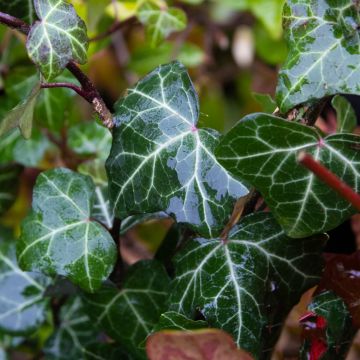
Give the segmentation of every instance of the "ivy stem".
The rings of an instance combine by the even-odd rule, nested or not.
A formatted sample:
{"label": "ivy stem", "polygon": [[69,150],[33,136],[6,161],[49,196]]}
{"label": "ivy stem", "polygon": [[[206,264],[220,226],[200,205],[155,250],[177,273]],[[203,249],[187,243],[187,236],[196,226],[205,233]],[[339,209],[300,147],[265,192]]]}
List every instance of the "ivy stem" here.
{"label": "ivy stem", "polygon": [[82,89],[82,88],[72,83],[58,82],[60,83],[43,83],[41,84],[41,88],[67,88],[71,89],[77,93],[81,96],[85,98],[86,94]]}
{"label": "ivy stem", "polygon": [[[81,84],[81,88],[71,84],[65,83],[55,83],[65,85],[67,86],[55,86],[54,83],[50,86],[46,86],[42,83],[42,88],[66,87],[71,88],[75,91],[93,106],[94,111],[98,114],[104,125],[108,128],[112,128],[114,126],[112,115],[98,91],[85,73],[79,68],[75,62],[71,61],[67,64],[67,68]],[[28,35],[30,31],[30,26],[23,21],[6,13],[0,12],[0,23],[20,31],[26,35]]]}
{"label": "ivy stem", "polygon": [[298,156],[298,160],[300,164],[301,164],[312,172],[322,181],[335,191],[350,203],[360,212],[360,195],[356,193],[353,189],[346,184],[339,178],[325,167],[317,161],[310,155],[304,152],[300,152]]}

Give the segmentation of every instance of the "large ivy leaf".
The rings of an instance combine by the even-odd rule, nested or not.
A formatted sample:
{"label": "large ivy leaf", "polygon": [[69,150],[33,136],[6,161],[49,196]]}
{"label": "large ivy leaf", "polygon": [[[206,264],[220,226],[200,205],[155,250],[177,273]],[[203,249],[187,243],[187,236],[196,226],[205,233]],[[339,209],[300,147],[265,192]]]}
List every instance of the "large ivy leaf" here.
{"label": "large ivy leaf", "polygon": [[0,332],[8,334],[19,335],[30,333],[36,329],[46,318],[46,312],[48,307],[49,301],[44,295],[46,288],[50,283],[49,279],[40,274],[24,272],[19,269],[16,259],[15,242],[13,241],[3,240],[0,234],[0,328]]}
{"label": "large ivy leaf", "polygon": [[247,190],[243,185],[232,178],[219,164],[212,153],[219,142],[219,134],[214,131],[196,128],[199,114],[199,107],[197,94],[185,69],[180,63],[176,62],[159,67],[138,83],[134,88],[129,90],[128,96],[117,103],[115,116],[116,126],[113,133],[113,146],[107,164],[111,197],[114,201],[115,211],[119,218],[124,218],[132,214],[164,211],[175,217],[178,222],[184,222],[205,236],[219,232],[228,219],[237,198],[247,194]]}
{"label": "large ivy leaf", "polygon": [[35,9],[36,13],[40,20],[35,23],[28,36],[27,43],[27,48],[30,58],[39,66],[42,73],[47,80],[52,79],[59,75],[72,59],[81,64],[86,63],[88,43],[87,32],[85,23],[78,17],[72,5],[63,0],[34,0]]}
{"label": "large ivy leaf", "polygon": [[36,270],[52,275],[59,274],[67,277],[76,284],[88,291],[94,291],[100,287],[102,282],[109,276],[116,260],[116,247],[109,233],[98,223],[91,220],[91,211],[94,198],[94,185],[89,177],[60,168],[41,173],[38,178],[34,190],[33,197],[32,212],[24,221],[22,225],[22,233],[17,245],[19,265],[26,270]]}
{"label": "large ivy leaf", "polygon": [[154,4],[147,2],[145,2],[140,8],[137,12],[138,17],[141,22],[146,25],[148,34],[151,41],[151,45],[155,46],[161,43],[163,39],[167,38],[172,32],[184,30],[186,28],[187,20],[186,14],[180,9],[172,7],[168,8],[162,8]]}
{"label": "large ivy leaf", "polygon": [[121,291],[112,286],[105,286],[98,293],[86,295],[85,300],[87,305],[89,316],[93,318],[94,322],[110,335],[114,339],[119,341],[131,352],[137,353],[136,348],[146,337],[151,331],[153,327],[157,322],[167,299],[168,293],[169,279],[162,265],[155,261],[142,261],[134,265],[130,268]]}
{"label": "large ivy leaf", "polygon": [[284,8],[284,26],[288,44],[290,51],[287,59],[280,72],[277,94],[277,98],[280,109],[285,112],[299,104],[312,101],[338,93],[359,94],[359,79],[360,73],[359,62],[360,58],[358,29],[356,24],[360,22],[359,8],[357,2],[352,0],[336,1],[288,0]]}
{"label": "large ivy leaf", "polygon": [[19,184],[19,178],[21,171],[21,167],[14,165],[8,165],[6,166],[0,166],[0,215],[7,211],[15,201],[18,188]]}
{"label": "large ivy leaf", "polygon": [[34,22],[35,18],[35,14],[34,10],[33,1],[31,0],[0,0],[0,11],[22,19],[23,20],[31,24]]}
{"label": "large ivy leaf", "polygon": [[93,353],[89,348],[96,343],[97,332],[89,318],[83,309],[82,300],[78,297],[74,297],[61,308],[59,317],[60,325],[46,342],[43,350],[47,360],[85,359],[87,355],[91,356]]}
{"label": "large ivy leaf", "polygon": [[217,153],[218,161],[233,174],[247,180],[261,192],[273,213],[288,235],[296,238],[326,231],[336,227],[355,212],[351,205],[307,170],[297,163],[297,156],[300,150],[304,150],[313,156],[357,191],[360,192],[360,153],[357,149],[360,139],[357,135],[345,134],[336,134],[322,138],[316,130],[297,123],[291,122],[266,114],[253,114],[240,121],[226,136],[222,141]]}
{"label": "large ivy leaf", "polygon": [[261,335],[265,325],[270,325],[267,316],[270,304],[265,301],[271,291],[276,295],[277,303],[274,310],[277,314],[276,318],[280,323],[305,290],[317,283],[322,268],[320,256],[325,237],[300,239],[296,241],[286,236],[270,213],[256,213],[243,218],[239,225],[233,228],[226,243],[220,239],[197,239],[189,243],[175,258],[176,276],[173,284],[174,288],[169,301],[171,309],[192,318],[198,308],[211,326],[220,328],[232,334],[238,346],[251,353],[258,358],[265,340]]}
{"label": "large ivy leaf", "polygon": [[342,96],[336,95],[332,100],[331,104],[336,111],[337,115],[337,132],[351,133],[355,130],[357,123],[357,119],[355,111],[350,102],[346,98]]}

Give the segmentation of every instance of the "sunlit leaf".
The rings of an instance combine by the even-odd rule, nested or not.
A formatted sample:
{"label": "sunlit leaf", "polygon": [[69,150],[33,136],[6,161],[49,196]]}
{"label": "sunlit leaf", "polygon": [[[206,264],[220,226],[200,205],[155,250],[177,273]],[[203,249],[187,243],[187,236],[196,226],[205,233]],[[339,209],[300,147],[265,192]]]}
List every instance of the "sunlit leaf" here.
{"label": "sunlit leaf", "polygon": [[266,203],[289,236],[299,238],[326,231],[335,228],[356,211],[350,204],[297,162],[297,156],[300,151],[304,150],[322,163],[356,191],[360,192],[360,153],[357,149],[360,139],[357,135],[345,134],[338,134],[322,137],[316,129],[265,114],[252,114],[242,120],[226,135],[217,151],[217,157],[220,163],[234,175],[246,180],[258,189],[265,198]]}
{"label": "sunlit leaf", "polygon": [[138,83],[134,88],[129,90],[128,96],[117,102],[115,116],[116,126],[113,132],[113,146],[107,164],[110,186],[110,193],[115,206],[115,212],[120,219],[136,213],[154,213],[162,210],[175,217],[178,222],[186,223],[194,229],[205,235],[219,233],[227,221],[236,200],[248,192],[245,186],[231,177],[219,164],[212,153],[219,142],[219,134],[211,130],[196,128],[199,114],[199,106],[196,92],[186,71],[180,63],[176,62],[158,68]]}
{"label": "sunlit leaf", "polygon": [[130,351],[141,354],[140,350],[136,351],[137,346],[144,340],[158,320],[160,315],[163,311],[168,295],[169,278],[160,263],[153,261],[143,261],[134,265],[130,268],[121,290],[119,290],[113,286],[105,286],[98,292],[91,295],[87,295],[85,299],[89,315],[93,318],[94,324],[99,326],[105,331],[114,339],[120,341],[122,345]]}
{"label": "sunlit leaf", "polygon": [[42,73],[47,80],[52,79],[59,75],[71,60],[73,60],[81,64],[86,63],[87,59],[88,38],[87,37],[85,24],[77,15],[72,5],[63,0],[34,0],[35,9],[40,21],[37,21],[31,29],[27,41],[27,48],[30,58],[39,66]]}
{"label": "sunlit leaf", "polygon": [[261,335],[266,325],[270,325],[268,316],[272,304],[266,303],[271,291],[278,300],[274,311],[279,322],[283,321],[291,307],[297,302],[304,291],[318,282],[322,267],[320,255],[326,236],[322,236],[295,240],[287,237],[270,213],[256,213],[246,217],[231,231],[227,243],[220,239],[197,239],[189,243],[175,258],[176,276],[174,282],[174,288],[169,301],[170,309],[192,318],[197,310],[201,312],[211,326],[220,328],[232,334],[238,346],[258,358],[265,340]]}
{"label": "sunlit leaf", "polygon": [[314,101],[323,97],[339,93],[354,94],[359,94],[360,89],[358,84],[360,76],[359,62],[360,58],[358,29],[356,24],[360,23],[360,17],[358,4],[352,0],[334,1],[288,0],[284,8],[284,27],[290,53],[280,72],[277,94],[277,98],[280,109],[285,112],[299,104]]}
{"label": "sunlit leaf", "polygon": [[46,288],[50,283],[49,279],[40,274],[25,272],[21,271],[17,265],[15,247],[15,242],[10,240],[3,240],[0,233],[0,332],[8,334],[20,335],[30,333],[36,329],[46,318],[46,312],[48,308],[49,299],[44,296]]}
{"label": "sunlit leaf", "polygon": [[14,165],[9,165],[5,166],[0,166],[0,215],[7,211],[15,201],[19,184],[19,178],[21,171],[21,167]]}
{"label": "sunlit leaf", "polygon": [[342,133],[352,133],[356,127],[357,123],[357,119],[356,114],[351,104],[345,97],[337,95],[333,98],[331,103],[336,111],[337,115],[337,132]]}
{"label": "sunlit leaf", "polygon": [[50,275],[60,274],[67,277],[76,284],[88,291],[95,291],[110,274],[116,259],[116,246],[109,233],[98,223],[91,220],[91,213],[95,192],[94,185],[90,178],[62,168],[41,173],[38,178],[34,189],[32,206],[33,210],[24,221],[22,225],[22,233],[17,245],[19,264],[23,269],[40,271]]}

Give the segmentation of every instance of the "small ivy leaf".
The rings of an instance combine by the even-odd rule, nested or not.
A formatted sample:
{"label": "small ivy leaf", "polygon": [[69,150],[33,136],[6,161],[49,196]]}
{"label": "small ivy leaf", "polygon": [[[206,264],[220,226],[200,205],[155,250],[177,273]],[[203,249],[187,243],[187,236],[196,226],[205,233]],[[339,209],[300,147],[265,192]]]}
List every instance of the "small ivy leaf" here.
{"label": "small ivy leaf", "polygon": [[23,20],[28,23],[31,24],[35,21],[35,13],[34,9],[33,2],[32,0],[0,0],[0,11],[22,19]]}
{"label": "small ivy leaf", "polygon": [[285,33],[290,51],[287,60],[280,71],[277,92],[277,99],[280,109],[284,113],[300,104],[314,101],[321,98],[339,93],[348,94],[359,94],[359,81],[360,71],[359,64],[360,54],[359,47],[358,26],[360,19],[358,4],[351,0],[347,0],[335,3],[326,1],[316,2],[309,0],[288,0],[285,5],[283,14]]}
{"label": "small ivy leaf", "polygon": [[151,40],[151,46],[155,47],[158,45],[172,33],[178,31],[184,30],[186,28],[187,20],[186,14],[180,9],[172,7],[168,8],[162,8],[154,4],[148,3],[150,2],[145,2],[140,8],[137,13],[140,21],[146,26],[148,35]]}
{"label": "small ivy leaf", "polygon": [[229,334],[217,329],[208,329],[189,332],[179,331],[164,331],[153,334],[148,338],[146,347],[148,356],[150,360],[171,359],[176,353],[176,360],[182,360],[194,359],[199,360],[250,360],[254,359],[249,354],[242,350],[237,348],[233,340]]}
{"label": "small ivy leaf", "polygon": [[16,335],[24,335],[33,332],[46,318],[46,313],[48,309],[49,301],[44,295],[47,286],[50,285],[50,279],[40,274],[22,272],[19,268],[16,260],[15,241],[8,241],[0,238],[0,290],[1,294],[0,301],[0,333]]}
{"label": "small ivy leaf", "polygon": [[11,207],[15,200],[19,185],[19,177],[21,173],[22,167],[15,165],[7,165],[5,166],[0,166],[0,216],[4,213]]}
{"label": "small ivy leaf", "polygon": [[265,114],[252,114],[240,121],[223,139],[217,150],[217,158],[224,167],[233,174],[249,182],[261,192],[267,204],[287,234],[295,238],[300,238],[327,231],[335,228],[355,212],[351,205],[297,162],[297,155],[301,150],[305,150],[358,192],[360,191],[360,153],[357,149],[360,137],[350,134],[336,134],[321,138],[316,129]]}
{"label": "small ivy leaf", "polygon": [[245,186],[231,177],[215,158],[213,152],[219,141],[219,134],[215,131],[196,128],[199,112],[198,97],[186,69],[177,62],[159,67],[138,83],[134,88],[129,90],[128,96],[118,102],[116,106],[116,126],[113,132],[113,146],[106,165],[109,178],[111,199],[113,199],[116,214],[120,219],[134,214],[164,211],[175,218],[178,222],[185,223],[205,236],[220,232],[230,216],[233,206],[238,198],[249,193]]}
{"label": "small ivy leaf", "polygon": [[336,359],[345,358],[355,332],[352,327],[350,314],[343,300],[331,292],[328,291],[315,296],[310,304],[309,308],[315,320],[315,325],[304,322],[304,331],[305,341],[301,351],[301,359],[309,359],[309,355],[318,352],[320,356],[316,357],[323,359],[327,358]]}
{"label": "small ivy leaf", "polygon": [[34,111],[35,107],[40,91],[40,83],[37,83],[30,93],[26,99],[14,108],[10,110],[0,124],[0,136],[17,127],[19,127],[22,135],[25,139],[29,139],[31,137],[33,121]]}
{"label": "small ivy leaf", "polygon": [[85,122],[78,124],[74,126],[69,129],[68,140],[68,144],[71,149],[77,154],[84,156],[96,156],[96,158],[105,160],[109,156],[111,145],[112,138],[109,130],[93,121],[89,122]]}
{"label": "small ivy leaf", "polygon": [[100,327],[110,335],[114,339],[120,342],[130,353],[135,352],[135,355],[142,353],[137,348],[141,341],[145,339],[158,320],[160,315],[164,309],[165,303],[168,297],[169,278],[161,264],[155,261],[141,261],[130,268],[121,291],[112,286],[105,286],[98,292],[92,295],[88,294],[85,297],[85,301],[89,315],[96,323]]}
{"label": "small ivy leaf", "polygon": [[27,48],[29,56],[39,67],[46,80],[51,80],[60,74],[71,60],[84,64],[87,60],[87,54],[88,42],[86,25],[79,17],[76,13],[72,5],[63,0],[34,0],[35,9],[36,13],[40,20],[33,25],[27,39]]}
{"label": "small ivy leaf", "polygon": [[89,318],[84,311],[81,299],[78,297],[74,297],[64,305],[62,307],[60,311],[60,325],[46,342],[43,350],[48,360],[85,359],[88,352],[92,355],[92,351],[87,349],[93,344],[97,342],[96,338],[98,334]]}
{"label": "small ivy leaf", "polygon": [[351,133],[355,130],[357,123],[357,119],[356,114],[350,102],[346,98],[342,96],[336,95],[332,100],[331,104],[336,111],[337,115],[337,133]]}
{"label": "small ivy leaf", "polygon": [[41,173],[38,178],[33,192],[33,210],[23,222],[21,236],[17,244],[18,261],[21,267],[26,270],[35,270],[51,275],[57,274],[65,276],[85,290],[92,292],[98,289],[103,281],[107,279],[113,268],[117,254],[116,247],[109,233],[98,223],[91,220],[91,211],[94,200],[94,185],[89,177],[64,169],[59,168]]}
{"label": "small ivy leaf", "polygon": [[264,344],[261,335],[265,325],[270,325],[267,318],[268,310],[266,301],[271,291],[276,293],[276,298],[282,301],[275,310],[278,320],[283,321],[291,307],[297,302],[304,291],[317,283],[322,269],[321,252],[326,236],[322,235],[296,241],[286,236],[270,213],[256,213],[245,217],[230,233],[228,242],[224,243],[221,239],[197,239],[189,243],[175,258],[176,276],[173,285],[173,291],[169,299],[170,309],[192,318],[197,310],[201,312],[211,326],[220,328],[232,334],[238,346],[251,353],[258,358]]}

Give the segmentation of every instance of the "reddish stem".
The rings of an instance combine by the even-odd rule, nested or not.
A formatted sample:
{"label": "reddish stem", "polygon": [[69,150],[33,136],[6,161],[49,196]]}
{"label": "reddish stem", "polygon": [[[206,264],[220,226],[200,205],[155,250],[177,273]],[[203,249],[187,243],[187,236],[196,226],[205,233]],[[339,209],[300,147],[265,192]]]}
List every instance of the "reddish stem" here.
{"label": "reddish stem", "polygon": [[317,161],[310,155],[304,152],[301,152],[298,157],[298,162],[304,166],[312,172],[321,180],[325,183],[331,188],[348,201],[360,212],[360,195],[356,193],[353,189],[346,184],[339,178],[325,167]]}
{"label": "reddish stem", "polygon": [[67,88],[71,89],[77,93],[81,96],[85,98],[86,96],[85,92],[82,89],[82,88],[74,84],[70,83],[59,82],[57,83],[43,83],[41,84],[41,88]]}

